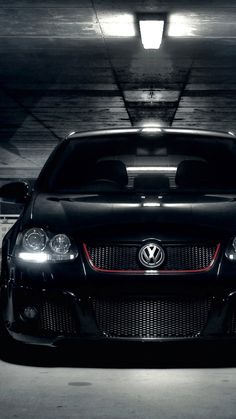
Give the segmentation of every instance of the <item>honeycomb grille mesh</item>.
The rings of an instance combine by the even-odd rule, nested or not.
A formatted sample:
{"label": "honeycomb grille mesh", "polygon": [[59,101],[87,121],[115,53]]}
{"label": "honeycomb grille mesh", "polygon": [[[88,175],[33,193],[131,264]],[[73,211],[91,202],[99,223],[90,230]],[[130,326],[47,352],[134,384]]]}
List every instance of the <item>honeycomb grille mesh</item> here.
{"label": "honeycomb grille mesh", "polygon": [[197,299],[191,298],[166,298],[162,298],[154,299],[150,298],[146,299],[141,298],[133,299],[123,298],[125,299],[99,299],[93,298],[92,301],[97,323],[100,331],[105,333],[111,337],[138,338],[164,338],[191,337],[196,335],[203,328],[206,323],[209,311],[211,307],[211,298],[201,298]]}
{"label": "honeycomb grille mesh", "polygon": [[40,331],[45,334],[52,335],[76,335],[76,326],[74,320],[72,311],[68,303],[66,303],[63,301],[56,302],[44,299],[46,300],[41,302],[39,310],[39,324],[38,326]]}
{"label": "honeycomb grille mesh", "polygon": [[[212,261],[218,245],[213,244],[207,245],[197,245],[162,245],[165,252],[165,260],[159,270],[171,270],[175,271],[182,270],[200,270],[209,267]],[[87,245],[87,249],[93,265],[97,268],[107,270],[139,270],[146,269],[138,262],[138,254],[141,246],[135,245]]]}

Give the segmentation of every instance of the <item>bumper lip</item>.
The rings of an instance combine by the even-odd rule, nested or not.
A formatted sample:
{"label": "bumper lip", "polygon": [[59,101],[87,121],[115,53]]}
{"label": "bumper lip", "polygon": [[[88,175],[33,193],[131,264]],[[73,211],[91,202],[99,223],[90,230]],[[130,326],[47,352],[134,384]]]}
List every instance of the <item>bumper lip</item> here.
{"label": "bumper lip", "polygon": [[158,338],[128,338],[118,337],[96,336],[84,336],[68,337],[62,336],[45,338],[8,331],[11,337],[17,342],[29,345],[41,347],[47,347],[58,348],[65,345],[70,345],[103,344],[111,344],[118,343],[130,345],[131,344],[151,344],[180,343],[210,343],[208,342],[223,343],[236,342],[236,335],[227,335],[221,336],[217,335],[211,336],[201,336],[201,335],[190,337],[180,337]]}

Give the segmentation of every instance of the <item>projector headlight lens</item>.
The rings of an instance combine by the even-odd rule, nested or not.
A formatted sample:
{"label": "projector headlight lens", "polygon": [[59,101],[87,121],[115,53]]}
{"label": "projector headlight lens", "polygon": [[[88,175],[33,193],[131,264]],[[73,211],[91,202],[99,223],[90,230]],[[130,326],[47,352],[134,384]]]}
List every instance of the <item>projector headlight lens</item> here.
{"label": "projector headlight lens", "polygon": [[24,249],[28,251],[35,252],[42,251],[45,249],[46,245],[48,239],[46,234],[43,229],[39,228],[32,228],[25,232],[22,243]]}
{"label": "projector headlight lens", "polygon": [[53,251],[54,252],[60,255],[64,255],[68,253],[71,246],[71,242],[67,235],[63,234],[57,234],[50,240],[49,245],[50,247]]}

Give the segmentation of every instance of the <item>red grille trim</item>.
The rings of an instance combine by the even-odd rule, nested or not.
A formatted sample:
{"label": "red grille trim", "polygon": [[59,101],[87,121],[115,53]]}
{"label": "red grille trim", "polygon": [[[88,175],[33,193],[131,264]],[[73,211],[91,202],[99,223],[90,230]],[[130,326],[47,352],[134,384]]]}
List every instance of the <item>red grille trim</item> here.
{"label": "red grille trim", "polygon": [[215,263],[219,253],[220,249],[220,243],[218,243],[214,254],[210,264],[206,267],[198,269],[184,270],[145,270],[139,269],[141,270],[119,269],[110,269],[100,268],[94,265],[90,254],[87,247],[87,244],[83,243],[83,247],[86,258],[90,266],[94,271],[104,273],[112,273],[133,274],[152,274],[156,275],[161,274],[161,275],[170,274],[194,273],[208,272],[212,269]]}

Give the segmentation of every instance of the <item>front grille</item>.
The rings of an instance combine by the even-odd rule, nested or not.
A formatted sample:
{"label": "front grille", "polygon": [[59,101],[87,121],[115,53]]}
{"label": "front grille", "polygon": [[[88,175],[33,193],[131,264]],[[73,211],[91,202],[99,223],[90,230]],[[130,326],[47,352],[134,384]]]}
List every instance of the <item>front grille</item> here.
{"label": "front grille", "polygon": [[[162,245],[165,253],[165,262],[157,269],[161,271],[201,270],[210,267],[214,259],[217,249],[217,244],[191,244],[189,245]],[[120,270],[124,271],[147,270],[138,262],[138,254],[141,246],[135,245],[98,245],[85,245],[85,249],[87,250],[87,255],[93,267],[103,270]]]}
{"label": "front grille", "polygon": [[73,314],[71,308],[68,303],[64,301],[60,301],[56,302],[48,299],[43,299],[39,306],[39,313],[38,328],[40,333],[47,335],[64,335],[62,336],[75,335],[76,333],[76,327]]}
{"label": "front grille", "polygon": [[206,323],[209,311],[211,307],[212,298],[186,298],[188,297],[176,298],[162,297],[157,299],[151,298],[140,298],[135,299],[125,298],[114,298],[110,299],[94,298],[92,300],[93,307],[99,329],[110,337],[129,338],[169,338],[192,337],[199,333]]}

